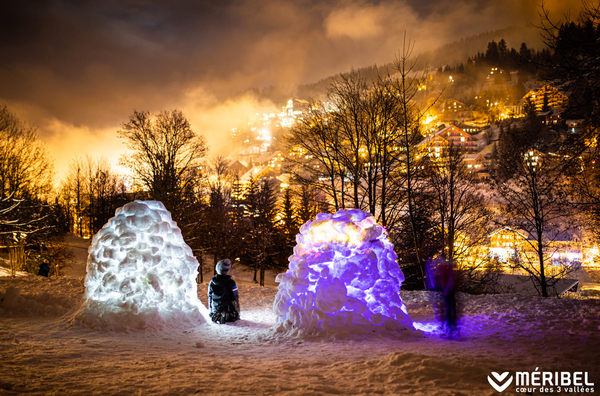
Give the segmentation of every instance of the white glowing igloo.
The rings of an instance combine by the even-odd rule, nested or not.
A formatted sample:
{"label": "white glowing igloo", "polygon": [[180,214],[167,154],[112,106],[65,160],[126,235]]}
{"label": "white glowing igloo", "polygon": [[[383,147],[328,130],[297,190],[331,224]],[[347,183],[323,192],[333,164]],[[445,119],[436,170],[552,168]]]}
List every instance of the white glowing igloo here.
{"label": "white glowing igloo", "polygon": [[157,201],[134,201],[116,210],[115,214],[93,238],[89,251],[85,284],[86,290],[83,303],[74,317],[75,321],[93,327],[117,330],[200,324],[205,323],[206,309],[198,298],[196,282],[198,263],[190,248],[185,242],[179,229],[162,203]]}
{"label": "white glowing igloo", "polygon": [[302,334],[339,333],[354,333],[363,334],[367,332],[413,330],[412,321],[408,315],[399,293],[404,276],[396,261],[397,256],[384,228],[377,224],[373,216],[360,210],[339,210],[335,215],[319,213],[314,221],[305,223],[296,237],[297,244],[289,261],[288,272],[279,274],[276,279],[279,285],[274,304],[278,331]]}

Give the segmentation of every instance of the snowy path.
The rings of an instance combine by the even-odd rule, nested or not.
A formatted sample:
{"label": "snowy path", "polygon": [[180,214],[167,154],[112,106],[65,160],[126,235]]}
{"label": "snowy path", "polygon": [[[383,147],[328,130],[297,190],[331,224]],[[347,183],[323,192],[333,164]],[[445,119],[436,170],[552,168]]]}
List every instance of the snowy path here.
{"label": "snowy path", "polygon": [[[316,339],[308,341],[277,335],[270,328],[276,320],[270,308],[277,289],[271,287],[262,288],[240,281],[242,321],[229,325],[210,325],[158,334],[149,332],[111,333],[66,326],[61,314],[76,304],[83,294],[82,280],[32,277],[0,278],[0,299],[4,298],[9,287],[18,288],[24,297],[16,307],[0,311],[0,395],[26,394],[45,395],[81,394],[92,395],[195,394],[265,394],[314,395],[331,394],[498,395],[486,382],[491,371],[539,370],[589,371],[591,380],[600,386],[600,300],[547,300],[509,295],[497,296],[462,296],[463,323],[460,340],[449,340],[435,334],[401,340],[375,336],[349,340]],[[412,318],[424,327],[434,322],[427,292],[402,292]],[[200,286],[200,297],[206,305],[204,286]]]}

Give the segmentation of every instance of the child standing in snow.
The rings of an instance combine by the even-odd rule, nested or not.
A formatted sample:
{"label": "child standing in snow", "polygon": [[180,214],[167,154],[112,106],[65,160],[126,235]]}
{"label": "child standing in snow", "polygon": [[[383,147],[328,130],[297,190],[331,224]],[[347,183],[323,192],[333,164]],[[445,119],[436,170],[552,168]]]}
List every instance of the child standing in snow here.
{"label": "child standing in snow", "polygon": [[239,299],[237,286],[234,280],[228,274],[231,267],[231,263],[229,259],[219,260],[215,268],[217,273],[210,282],[208,289],[210,316],[213,322],[222,324],[226,322],[233,322],[239,319]]}

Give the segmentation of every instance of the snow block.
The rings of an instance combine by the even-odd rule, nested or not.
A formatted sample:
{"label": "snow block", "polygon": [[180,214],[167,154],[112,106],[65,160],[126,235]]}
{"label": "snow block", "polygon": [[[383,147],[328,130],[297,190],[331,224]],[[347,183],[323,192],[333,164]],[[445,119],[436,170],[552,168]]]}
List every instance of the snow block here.
{"label": "snow block", "polygon": [[198,263],[190,248],[183,239],[181,232],[162,203],[157,201],[135,201],[116,210],[115,215],[94,237],[88,251],[87,274],[85,281],[86,290],[82,305],[73,317],[73,322],[96,328],[116,330],[165,327],[176,327],[206,323],[207,310],[198,298],[196,282]]}
{"label": "snow block", "polygon": [[384,228],[377,224],[374,216],[356,209],[338,211],[335,215],[319,213],[314,221],[305,223],[296,237],[297,244],[289,261],[288,272],[277,275],[278,291],[274,304],[274,311],[277,317],[277,331],[293,334],[319,334],[324,332],[336,335],[348,333],[361,335],[370,332],[413,330],[413,325],[399,294],[404,277],[396,261],[397,256]]}

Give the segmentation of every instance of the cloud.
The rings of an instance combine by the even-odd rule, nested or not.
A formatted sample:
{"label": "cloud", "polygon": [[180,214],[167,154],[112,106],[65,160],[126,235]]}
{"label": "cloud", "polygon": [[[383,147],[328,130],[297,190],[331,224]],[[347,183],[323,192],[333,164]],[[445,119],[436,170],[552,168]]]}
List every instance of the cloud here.
{"label": "cloud", "polygon": [[[420,0],[336,0],[325,2],[314,0],[224,0],[219,2],[190,0],[136,0],[76,1],[36,0],[34,6],[31,2],[8,1],[0,3],[0,99],[21,117],[38,125],[40,133],[52,146],[58,164],[73,146],[72,141],[80,141],[76,154],[85,154],[82,149],[97,153],[96,147],[105,147],[107,157],[122,146],[103,142],[115,142],[115,132],[135,109],[153,111],[176,108],[184,110],[198,131],[206,135],[214,151],[220,150],[225,134],[261,107],[281,105],[262,102],[248,94],[239,95],[250,88],[271,85],[288,86],[315,81],[342,71],[391,61],[401,45],[405,33],[416,42],[415,53],[433,49],[448,42],[486,31],[539,21],[539,8],[533,2],[516,0],[442,0],[427,2]],[[579,1],[550,0],[545,3],[557,18],[569,8],[578,9]]]}
{"label": "cloud", "polygon": [[358,39],[371,38],[381,36],[384,32],[383,20],[384,18],[384,7],[367,4],[362,6],[355,4],[349,6],[333,10],[327,17],[325,21],[325,27],[327,36],[331,38],[347,37],[353,39]]}
{"label": "cloud", "polygon": [[222,101],[218,99],[208,91],[200,87],[188,92],[180,107],[189,120],[194,131],[206,137],[210,148],[211,156],[229,154],[232,148],[231,132],[232,128],[241,128],[255,122],[264,111],[269,111],[276,109],[276,105],[266,100],[259,100],[253,95],[249,93]]}
{"label": "cloud", "polygon": [[125,176],[128,172],[128,170],[118,165],[119,158],[125,151],[125,147],[117,137],[116,130],[111,128],[105,129],[90,128],[86,126],[76,126],[66,123],[55,118],[49,118],[43,126],[43,128],[47,133],[42,137],[54,159],[55,171],[58,177],[55,181],[55,186],[59,184],[66,174],[71,160],[77,157],[82,158],[87,155],[98,159],[102,157],[106,159],[111,166],[114,172]]}

